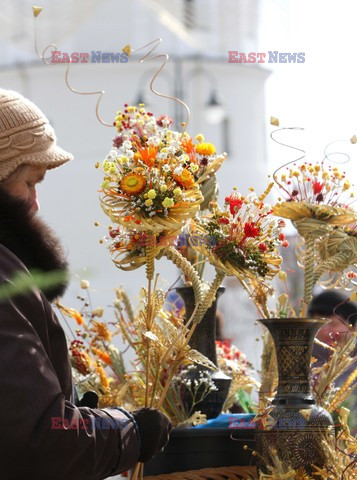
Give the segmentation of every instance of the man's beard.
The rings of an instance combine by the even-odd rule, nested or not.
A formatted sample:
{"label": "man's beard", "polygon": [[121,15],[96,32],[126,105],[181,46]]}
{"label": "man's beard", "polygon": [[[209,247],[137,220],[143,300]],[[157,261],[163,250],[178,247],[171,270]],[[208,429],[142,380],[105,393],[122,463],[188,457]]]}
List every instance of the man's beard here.
{"label": "man's beard", "polygon": [[[67,274],[68,264],[65,258],[63,249],[58,238],[54,234],[50,227],[46,225],[44,221],[37,217],[30,214],[28,207],[23,201],[10,195],[3,187],[0,187],[0,243],[16,255],[25,265],[31,271],[49,272],[58,271]],[[62,280],[53,287],[43,291],[49,301],[53,301],[55,298],[63,295],[67,286],[67,280]]]}

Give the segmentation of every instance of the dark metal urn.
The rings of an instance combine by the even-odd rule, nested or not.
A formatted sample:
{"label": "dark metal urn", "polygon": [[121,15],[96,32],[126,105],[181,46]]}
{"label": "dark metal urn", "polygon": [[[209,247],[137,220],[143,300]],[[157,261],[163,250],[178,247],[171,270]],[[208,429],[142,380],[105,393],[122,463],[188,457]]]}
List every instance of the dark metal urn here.
{"label": "dark metal urn", "polygon": [[310,475],[314,472],[313,465],[321,468],[326,465],[326,456],[322,441],[327,441],[333,448],[334,442],[334,427],[332,418],[328,412],[317,405],[311,391],[311,371],[310,366],[312,349],[315,336],[320,327],[329,321],[325,319],[305,318],[273,318],[260,320],[269,330],[273,338],[276,352],[279,378],[277,393],[272,403],[273,407],[266,418],[256,424],[256,449],[258,453],[257,469],[264,473],[270,473],[266,465],[273,465],[272,457],[276,456],[288,466],[295,469],[302,468]]}
{"label": "dark metal urn", "polygon": [[[211,379],[218,391],[210,392],[204,399],[195,405],[195,410],[205,414],[208,419],[217,417],[221,413],[223,405],[227,397],[232,379],[221,370],[213,371],[201,366],[197,366],[188,373],[189,379],[192,380],[199,379],[200,372],[204,371],[210,373]],[[190,347],[198,351],[204,355],[217,366],[216,341],[216,322],[217,300],[221,294],[225,291],[225,287],[220,287],[217,292],[215,300],[212,305],[207,311],[201,321],[196,327],[194,332],[189,342]],[[195,301],[193,287],[178,287],[176,290],[183,300],[185,305],[185,321],[189,319],[195,307]],[[189,411],[191,406],[189,403],[190,399],[186,399],[186,406]]]}

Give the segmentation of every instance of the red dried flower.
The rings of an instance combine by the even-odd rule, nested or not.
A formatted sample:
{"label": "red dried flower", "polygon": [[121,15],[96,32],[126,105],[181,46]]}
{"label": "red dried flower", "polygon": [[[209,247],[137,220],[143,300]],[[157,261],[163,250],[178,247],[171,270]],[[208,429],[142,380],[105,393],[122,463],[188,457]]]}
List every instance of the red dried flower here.
{"label": "red dried flower", "polygon": [[282,246],[285,248],[287,248],[289,246],[289,242],[286,240],[282,242]]}
{"label": "red dried flower", "polygon": [[267,250],[267,245],[264,243],[259,243],[258,247],[262,252],[266,252]]}
{"label": "red dried flower", "polygon": [[124,141],[124,139],[122,135],[117,135],[113,140],[113,146],[117,148],[120,148]]}
{"label": "red dried flower", "polygon": [[219,219],[219,223],[227,225],[228,223],[229,225],[229,219],[226,217],[222,217]]}
{"label": "red dried flower", "polygon": [[238,210],[242,207],[243,203],[243,199],[239,198],[237,195],[233,194],[229,196],[228,195],[225,199],[225,202],[229,204],[230,208],[230,211],[231,215],[235,215]]}
{"label": "red dried flower", "polygon": [[285,235],[282,231],[279,235],[279,237],[278,237],[280,241],[284,241],[285,239]]}
{"label": "red dried flower", "polygon": [[119,228],[116,228],[109,231],[109,233],[110,237],[114,239],[114,238],[120,234],[120,232]]}
{"label": "red dried flower", "polygon": [[256,226],[254,222],[246,222],[244,225],[244,233],[246,238],[251,237],[249,238],[254,238],[260,235],[260,228]]}
{"label": "red dried flower", "polygon": [[323,184],[317,181],[315,181],[312,183],[313,191],[315,195],[320,194],[324,186]]}

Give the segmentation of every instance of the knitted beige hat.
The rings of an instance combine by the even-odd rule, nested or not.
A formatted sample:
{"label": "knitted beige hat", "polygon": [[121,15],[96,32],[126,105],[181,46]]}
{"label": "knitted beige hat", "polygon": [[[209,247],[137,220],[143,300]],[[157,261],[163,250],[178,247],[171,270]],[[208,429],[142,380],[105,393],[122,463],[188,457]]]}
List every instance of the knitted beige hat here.
{"label": "knitted beige hat", "polygon": [[49,169],[57,167],[68,161],[73,159],[73,156],[57,146],[55,133],[48,120],[36,105],[16,92],[8,90],[0,89],[0,182],[7,178],[19,166],[24,164],[45,166]]}

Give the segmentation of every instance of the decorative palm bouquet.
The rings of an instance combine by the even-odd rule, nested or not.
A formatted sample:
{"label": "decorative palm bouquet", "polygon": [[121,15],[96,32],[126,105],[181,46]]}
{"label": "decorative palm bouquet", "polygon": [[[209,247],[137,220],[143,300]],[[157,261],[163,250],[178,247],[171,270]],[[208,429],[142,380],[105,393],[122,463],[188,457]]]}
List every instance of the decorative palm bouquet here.
{"label": "decorative palm bouquet", "polygon": [[356,277],[355,272],[346,270],[353,267],[357,262],[357,248],[356,229],[357,213],[352,208],[354,197],[353,186],[347,178],[345,173],[340,171],[337,167],[328,166],[326,161],[313,164],[305,162],[291,166],[287,164],[284,172],[279,177],[275,171],[274,178],[285,200],[276,204],[272,210],[275,215],[291,220],[293,224],[304,241],[304,248],[299,257],[300,262],[304,269],[304,295],[301,316],[306,315],[308,305],[311,301],[313,288],[323,275],[333,275],[339,277],[332,282],[325,282],[325,286],[336,287],[353,282]]}

